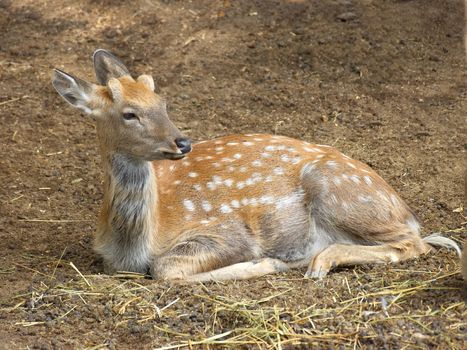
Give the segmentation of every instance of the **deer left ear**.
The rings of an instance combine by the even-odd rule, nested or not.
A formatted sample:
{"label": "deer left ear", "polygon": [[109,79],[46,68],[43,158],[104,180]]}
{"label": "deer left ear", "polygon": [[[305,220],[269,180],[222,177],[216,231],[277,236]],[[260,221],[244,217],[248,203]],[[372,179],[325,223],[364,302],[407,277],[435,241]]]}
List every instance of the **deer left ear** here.
{"label": "deer left ear", "polygon": [[155,84],[153,79],[152,76],[148,75],[142,75],[137,78],[138,83],[139,82],[142,83],[146,86],[152,91],[154,91],[155,87]]}
{"label": "deer left ear", "polygon": [[112,78],[119,78],[125,76],[130,76],[129,72],[125,65],[116,57],[109,52],[103,49],[99,49],[94,52],[93,57],[94,66],[96,77],[98,81],[101,85],[107,85],[108,81]]}

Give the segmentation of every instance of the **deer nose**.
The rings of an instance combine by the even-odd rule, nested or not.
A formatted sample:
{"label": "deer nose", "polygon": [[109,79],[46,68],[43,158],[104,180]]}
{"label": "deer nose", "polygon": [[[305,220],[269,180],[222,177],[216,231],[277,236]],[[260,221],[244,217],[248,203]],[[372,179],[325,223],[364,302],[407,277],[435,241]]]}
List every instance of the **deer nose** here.
{"label": "deer nose", "polygon": [[174,140],[177,146],[183,154],[190,152],[192,148],[191,145],[191,140],[186,138],[178,138]]}

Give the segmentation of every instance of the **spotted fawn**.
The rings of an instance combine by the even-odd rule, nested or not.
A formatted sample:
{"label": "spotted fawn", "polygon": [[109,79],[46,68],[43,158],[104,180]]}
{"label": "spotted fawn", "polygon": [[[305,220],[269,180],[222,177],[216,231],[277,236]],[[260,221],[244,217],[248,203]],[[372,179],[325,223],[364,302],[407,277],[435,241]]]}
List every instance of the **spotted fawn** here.
{"label": "spotted fawn", "polygon": [[98,84],[90,83],[59,70],[54,70],[53,85],[63,99],[95,118],[104,172],[104,196],[94,246],[103,259],[108,271],[124,270],[145,273],[149,271],[154,278],[191,282],[215,280],[244,279],[300,267],[308,267],[305,277],[322,278],[333,268],[342,265],[395,262],[415,257],[429,251],[431,246],[443,246],[458,249],[456,243],[437,234],[422,239],[419,234],[419,224],[413,212],[392,188],[368,166],[341,153],[332,147],[310,143],[282,136],[257,134],[232,135],[194,144],[180,132],[168,117],[164,100],[154,92],[154,82],[151,76],[141,75],[135,80],[121,61],[105,50],[97,50],[92,57]]}

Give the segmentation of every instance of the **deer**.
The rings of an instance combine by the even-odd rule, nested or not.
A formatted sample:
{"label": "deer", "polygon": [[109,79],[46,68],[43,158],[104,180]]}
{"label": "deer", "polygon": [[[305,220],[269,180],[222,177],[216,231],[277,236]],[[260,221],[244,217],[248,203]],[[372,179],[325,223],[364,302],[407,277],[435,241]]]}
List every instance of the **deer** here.
{"label": "deer", "polygon": [[437,234],[421,238],[419,221],[414,213],[395,191],[369,166],[345,155],[332,147],[278,135],[258,134],[237,134],[194,143],[179,130],[168,117],[165,100],[155,92],[155,83],[150,75],[141,75],[134,79],[123,62],[106,50],[97,49],[92,56],[97,85],[57,69],[53,73],[52,84],[62,98],[94,119],[103,168],[104,195],[94,240],[94,249],[103,259],[105,272],[127,271],[149,275],[155,279],[186,283],[248,279],[298,268],[307,268],[305,278],[322,279],[335,267],[382,263],[394,263],[428,253],[438,246],[459,250],[455,241]]}

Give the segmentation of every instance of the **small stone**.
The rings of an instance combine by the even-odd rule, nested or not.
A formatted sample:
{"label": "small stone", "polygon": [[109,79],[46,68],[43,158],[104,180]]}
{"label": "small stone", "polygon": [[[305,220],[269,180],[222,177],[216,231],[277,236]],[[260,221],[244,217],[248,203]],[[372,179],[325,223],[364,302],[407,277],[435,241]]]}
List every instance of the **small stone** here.
{"label": "small stone", "polygon": [[353,12],[344,12],[337,16],[337,20],[338,19],[343,22],[349,21],[353,20],[357,18],[357,15]]}

